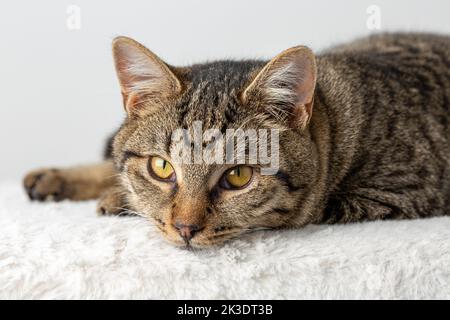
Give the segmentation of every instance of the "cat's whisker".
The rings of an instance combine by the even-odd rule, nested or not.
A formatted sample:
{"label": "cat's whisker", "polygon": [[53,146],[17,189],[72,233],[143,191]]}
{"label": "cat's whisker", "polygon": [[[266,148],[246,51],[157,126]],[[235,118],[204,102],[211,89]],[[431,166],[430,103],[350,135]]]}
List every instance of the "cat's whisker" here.
{"label": "cat's whisker", "polygon": [[246,228],[245,231],[246,233],[257,232],[262,231],[273,230],[276,228],[270,227],[249,227],[251,228]]}
{"label": "cat's whisker", "polygon": [[112,179],[119,178],[121,174],[119,173],[113,173],[113,174],[105,176],[105,179]]}
{"label": "cat's whisker", "polygon": [[120,213],[119,216],[122,215],[134,215],[138,216],[143,217],[145,218],[145,214],[144,216],[143,214],[136,211],[131,210],[127,208],[120,208],[118,209],[123,209],[123,212]]}
{"label": "cat's whisker", "polygon": [[219,236],[213,236],[206,238],[210,241],[214,241],[216,240],[225,241],[234,238],[242,234],[241,232],[234,232],[236,233],[232,233]]}
{"label": "cat's whisker", "polygon": [[155,225],[162,233],[167,234],[167,230],[166,230],[158,224],[155,224]]}
{"label": "cat's whisker", "polygon": [[238,231],[233,231],[224,233],[216,234],[215,234],[209,237],[207,237],[211,239],[223,237],[234,234],[240,232]]}

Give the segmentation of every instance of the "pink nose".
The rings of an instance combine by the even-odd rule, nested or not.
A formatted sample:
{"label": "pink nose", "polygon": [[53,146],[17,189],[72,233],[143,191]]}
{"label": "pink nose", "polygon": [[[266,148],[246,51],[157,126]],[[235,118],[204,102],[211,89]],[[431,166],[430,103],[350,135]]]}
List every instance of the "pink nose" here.
{"label": "pink nose", "polygon": [[187,225],[179,223],[175,223],[174,227],[177,229],[181,237],[187,242],[191,240],[194,236],[200,229],[201,228],[197,225]]}

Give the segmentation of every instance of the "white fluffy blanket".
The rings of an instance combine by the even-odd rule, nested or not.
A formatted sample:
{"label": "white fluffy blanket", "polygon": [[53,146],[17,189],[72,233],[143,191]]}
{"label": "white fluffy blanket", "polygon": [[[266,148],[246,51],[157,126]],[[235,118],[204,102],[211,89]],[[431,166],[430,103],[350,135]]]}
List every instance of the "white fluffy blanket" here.
{"label": "white fluffy blanket", "polygon": [[310,299],[334,299],[338,298],[367,299],[450,298],[450,217],[408,221],[377,222],[334,226],[311,226],[301,230],[254,233],[215,249],[193,252],[175,248],[165,241],[154,227],[142,218],[96,217],[94,203],[51,203],[41,204],[28,202],[18,183],[1,183],[0,188],[0,298],[5,299],[131,299]]}

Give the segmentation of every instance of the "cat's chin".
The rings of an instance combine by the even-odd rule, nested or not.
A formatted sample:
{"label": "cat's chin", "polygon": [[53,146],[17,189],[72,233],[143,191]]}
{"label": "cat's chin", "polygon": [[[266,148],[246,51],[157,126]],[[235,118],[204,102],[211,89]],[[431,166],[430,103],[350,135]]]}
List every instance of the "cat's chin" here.
{"label": "cat's chin", "polygon": [[188,250],[199,250],[212,248],[217,247],[219,247],[231,239],[218,241],[219,242],[213,242],[209,241],[207,242],[203,242],[200,238],[198,239],[192,239],[191,241],[187,242],[181,239],[166,237],[168,236],[164,236],[165,240],[169,242],[172,245],[181,249]]}
{"label": "cat's chin", "polygon": [[199,250],[212,248],[221,246],[224,242],[216,243],[205,243],[192,241],[188,243],[181,241],[171,239],[167,239],[170,243],[171,244],[181,249],[188,250]]}
{"label": "cat's chin", "polygon": [[187,249],[191,249],[195,250],[219,247],[228,241],[232,240],[238,236],[238,233],[228,235],[224,236],[222,235],[216,237],[208,230],[212,228],[207,228],[193,237],[190,241],[186,242],[174,228],[163,226],[157,224],[163,238],[172,245],[179,248]]}

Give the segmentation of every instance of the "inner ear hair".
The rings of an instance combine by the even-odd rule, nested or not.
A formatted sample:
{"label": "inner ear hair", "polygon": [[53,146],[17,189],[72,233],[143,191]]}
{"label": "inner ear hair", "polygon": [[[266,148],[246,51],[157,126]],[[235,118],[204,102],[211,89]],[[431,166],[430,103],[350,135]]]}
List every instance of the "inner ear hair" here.
{"label": "inner ear hair", "polygon": [[267,63],[242,93],[242,99],[244,104],[255,104],[269,113],[280,119],[288,120],[290,126],[302,128],[306,127],[312,114],[315,87],[317,76],[317,69],[314,55],[309,48],[302,46],[297,46],[284,51]]}
{"label": "inner ear hair", "polygon": [[149,105],[156,105],[161,101],[175,95],[181,91],[181,82],[168,65],[164,62],[156,55],[145,47],[131,38],[125,37],[119,37],[114,39],[113,44],[113,54],[117,73],[123,97],[125,108],[130,115],[136,112],[142,112],[141,106],[146,104],[141,102],[154,102]]}

